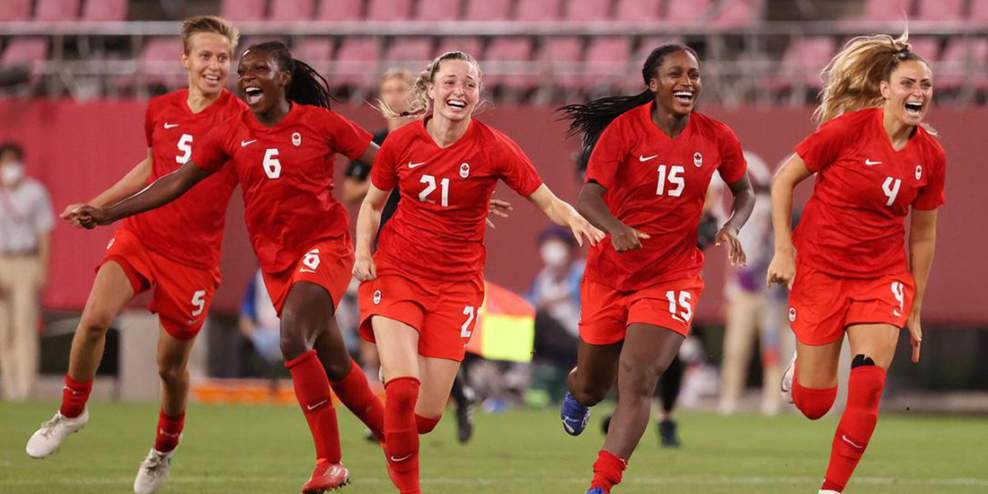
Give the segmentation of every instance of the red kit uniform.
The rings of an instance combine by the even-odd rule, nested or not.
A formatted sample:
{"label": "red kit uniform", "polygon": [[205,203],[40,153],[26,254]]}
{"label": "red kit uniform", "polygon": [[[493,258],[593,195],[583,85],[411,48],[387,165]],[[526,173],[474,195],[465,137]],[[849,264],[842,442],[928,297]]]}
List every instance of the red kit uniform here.
{"label": "red kit uniform", "polygon": [[[155,286],[155,292],[148,309],[158,314],[165,330],[176,339],[193,338],[201,328],[216,289],[220,282],[219,264],[226,209],[237,180],[233,173],[221,173],[210,177],[179,199],[163,207],[128,218],[110,243],[103,263],[113,260],[122,267],[136,294]],[[183,89],[151,100],[147,110],[145,127],[147,144],[152,150],[152,169],[151,182],[178,169],[189,160],[210,128],[244,111],[245,105],[225,89],[216,101],[199,113],[193,113],[187,105],[188,89]]]}
{"label": "red kit uniform", "polygon": [[843,115],[825,124],[796,147],[796,152],[810,171],[817,173],[813,195],[806,205],[793,239],[797,253],[795,281],[790,297],[789,317],[798,340],[806,345],[822,345],[838,340],[847,326],[858,323],[885,323],[903,327],[910,313],[914,291],[914,282],[907,263],[904,244],[904,219],[911,209],[932,210],[944,203],[945,152],[936,140],[921,126],[901,151],[894,150],[883,127],[883,109],[867,109]]}
{"label": "red kit uniform", "polygon": [[397,186],[401,195],[397,211],[381,232],[375,259],[378,278],[360,285],[361,333],[367,341],[374,341],[370,318],[376,315],[402,321],[420,332],[419,355],[461,361],[484,297],[483,269],[486,257],[484,239],[490,199],[499,178],[522,196],[529,196],[543,184],[528,157],[509,137],[477,120],[471,120],[468,130],[460,140],[446,148],[439,148],[428,133],[425,119],[402,127],[388,136],[381,148],[371,172],[372,183],[380,190],[391,190]]}
{"label": "red kit uniform", "polygon": [[[279,314],[292,284],[298,281],[307,281],[321,285],[331,294],[334,304],[338,304],[351,278],[353,252],[348,231],[348,218],[345,208],[332,196],[334,159],[336,152],[354,160],[367,149],[373,136],[356,124],[328,109],[294,103],[287,116],[274,127],[265,127],[249,111],[223,123],[207,134],[202,145],[194,152],[193,163],[206,170],[217,172],[233,166],[242,188],[248,233],[263,273],[266,287]],[[230,166],[222,166],[229,160]]]}
{"label": "red kit uniform", "polygon": [[656,127],[651,118],[652,103],[633,109],[618,117],[603,132],[592,153],[586,175],[586,182],[596,182],[605,188],[604,200],[612,214],[630,227],[648,234],[651,238],[642,240],[642,249],[618,253],[608,237],[591,248],[581,289],[582,311],[580,334],[585,342],[599,345],[616,343],[624,339],[628,324],[639,323],[659,326],[687,335],[703,284],[700,276],[704,255],[697,247],[698,227],[709,183],[716,170],[726,183],[734,183],[744,177],[746,166],[740,143],[729,127],[700,113],[693,112],[685,129],[675,138],[671,138]]}

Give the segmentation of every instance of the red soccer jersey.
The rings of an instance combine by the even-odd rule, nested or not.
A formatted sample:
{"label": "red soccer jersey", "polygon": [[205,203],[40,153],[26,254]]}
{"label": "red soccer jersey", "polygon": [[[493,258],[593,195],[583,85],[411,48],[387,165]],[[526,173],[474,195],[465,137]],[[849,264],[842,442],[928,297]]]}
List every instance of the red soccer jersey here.
{"label": "red soccer jersey", "polygon": [[795,148],[809,170],[817,173],[813,194],[807,203],[794,236],[794,243],[799,256],[812,267],[839,277],[868,278],[907,271],[904,243],[904,219],[911,207],[924,210],[935,209],[944,203],[945,151],[921,126],[901,151],[894,151],[883,125],[883,110],[867,109],[843,115],[826,123]]}
{"label": "red soccer jersey", "polygon": [[517,144],[500,132],[472,118],[464,137],[445,149],[438,147],[426,130],[426,119],[403,126],[389,135],[382,146],[371,172],[372,183],[381,190],[391,190],[397,186],[401,195],[397,210],[380,235],[377,254],[389,260],[386,264],[409,276],[441,280],[470,280],[481,276],[486,257],[484,238],[490,199],[499,178],[521,195],[528,197],[543,184],[531,162]]}
{"label": "red soccer jersey", "polygon": [[274,127],[265,127],[249,112],[225,122],[207,134],[202,145],[193,152],[193,163],[206,170],[219,171],[227,160],[232,161],[242,188],[245,207],[245,219],[253,247],[263,270],[269,273],[277,273],[294,266],[302,254],[301,250],[318,240],[342,235],[348,230],[347,210],[332,196],[334,154],[339,153],[354,160],[366,150],[371,141],[372,135],[349,120],[328,109],[295,103],[286,117]]}
{"label": "red soccer jersey", "polygon": [[[128,218],[122,227],[133,232],[148,249],[169,259],[192,267],[211,268],[219,266],[226,209],[238,179],[232,171],[211,176],[181,198],[160,208]],[[209,129],[244,111],[245,105],[225,89],[215,102],[199,113],[192,113],[187,104],[188,90],[183,89],[152,99],[148,107],[145,125],[147,144],[152,150],[152,174],[149,183],[176,170],[189,160]]]}
{"label": "red soccer jersey", "polygon": [[586,182],[595,182],[606,188],[604,200],[613,215],[628,226],[648,234],[652,238],[642,240],[642,249],[619,253],[615,251],[609,236],[589,250],[585,278],[618,290],[635,291],[659,283],[694,277],[700,274],[704,257],[697,247],[698,227],[709,183],[714,172],[718,171],[725,182],[734,183],[744,176],[746,165],[739,140],[728,126],[697,112],[693,112],[685,129],[673,139],[656,127],[651,118],[652,103],[630,110],[613,121],[601,135],[591,155],[586,175]]}

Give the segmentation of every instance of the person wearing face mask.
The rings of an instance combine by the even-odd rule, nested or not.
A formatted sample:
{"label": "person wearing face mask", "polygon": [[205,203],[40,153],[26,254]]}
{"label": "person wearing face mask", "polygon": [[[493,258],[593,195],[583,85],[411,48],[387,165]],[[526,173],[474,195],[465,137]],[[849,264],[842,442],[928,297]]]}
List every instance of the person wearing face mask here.
{"label": "person wearing face mask", "polygon": [[[788,317],[797,340],[796,352],[781,381],[784,398],[812,420],[827,414],[836,399],[840,353],[844,337],[848,337],[852,358],[846,405],[834,436],[829,463],[820,494],[842,493],[875,431],[886,375],[894,355],[901,330],[908,329],[914,364],[919,360],[922,337],[921,310],[933,260],[936,241],[937,209],[944,203],[946,152],[924,123],[932,102],[933,80],[931,64],[910,50],[907,32],[897,39],[887,35],[862,36],[850,40],[824,70],[825,82],[820,104],[814,114],[818,129],[796,146],[795,153],[776,175],[772,185],[772,213],[776,248],[767,272],[767,284],[778,283],[790,288]],[[816,173],[814,190],[793,233],[791,226],[794,187]],[[906,216],[910,221],[907,252],[904,241]]]}
{"label": "person wearing face mask", "polygon": [[616,381],[620,395],[602,447],[598,454],[587,494],[608,494],[620,479],[647,426],[655,385],[677,354],[688,332],[703,285],[700,273],[705,258],[698,247],[698,229],[710,181],[716,172],[734,195],[730,217],[715,236],[715,245],[725,244],[731,265],[743,267],[746,257],[737,235],[753,209],[754,197],[740,143],[731,128],[694,110],[702,88],[698,55],[688,46],[668,43],[651,51],[640,72],[646,88],[638,95],[607,97],[560,109],[571,120],[570,135],[582,135],[584,148],[593,148],[579,202],[580,210],[592,223],[608,233],[610,238],[591,248],[581,289],[582,308],[577,366],[571,371],[561,414],[563,428],[569,435],[581,435],[590,417],[590,407],[603,400]]}
{"label": "person wearing face mask", "polygon": [[38,370],[38,302],[47,280],[50,250],[50,237],[54,219],[48,192],[41,183],[25,175],[23,149],[16,143],[8,142],[0,145],[0,372],[1,380],[0,397],[12,400],[24,400],[30,397],[36,381]]}

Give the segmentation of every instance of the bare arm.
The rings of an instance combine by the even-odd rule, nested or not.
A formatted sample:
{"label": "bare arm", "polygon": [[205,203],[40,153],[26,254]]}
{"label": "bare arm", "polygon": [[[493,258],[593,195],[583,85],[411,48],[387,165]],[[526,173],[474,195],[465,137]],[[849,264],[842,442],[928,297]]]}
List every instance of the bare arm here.
{"label": "bare arm", "polygon": [[39,270],[37,280],[37,288],[39,292],[43,290],[46,285],[50,263],[51,241],[51,231],[46,231],[38,234],[38,248]]}
{"label": "bare arm", "polygon": [[[74,210],[85,204],[102,207],[116,203],[138,192],[145,187],[152,174],[152,149],[148,148],[148,156],[136,165],[122,178],[116,183],[86,203],[69,204],[59,216],[64,219]],[[74,222],[74,226],[81,226],[78,222]]]}
{"label": "bare arm", "polygon": [[795,272],[795,251],[792,241],[793,192],[796,186],[812,174],[798,154],[794,154],[777,173],[772,182],[771,191],[773,228],[775,241],[775,252],[769,267],[767,277],[767,284],[778,283],[786,286],[791,289]]}
{"label": "bare arm", "polygon": [[127,198],[111,207],[83,206],[70,213],[66,219],[70,221],[78,220],[85,228],[93,228],[98,225],[105,225],[133,215],[160,207],[178,198],[200,181],[213,173],[198,167],[190,160],[177,170],[160,178],[140,192]]}
{"label": "bare arm", "polygon": [[368,281],[376,278],[376,267],[373,261],[371,251],[371,242],[380,224],[381,214],[390,192],[379,189],[371,183],[361,205],[358,215],[356,227],[356,237],[355,260],[353,274],[359,281]]}
{"label": "bare arm", "polygon": [[535,205],[552,221],[558,225],[567,227],[571,229],[579,245],[583,246],[584,235],[591,245],[595,245],[604,237],[604,233],[589,222],[574,208],[569,204],[559,198],[543,183],[537,190],[526,198]]}
{"label": "bare arm", "polygon": [[625,224],[612,215],[603,198],[606,189],[601,185],[595,182],[590,182],[583,185],[578,201],[579,210],[589,222],[598,228],[610,234],[614,249],[619,252],[642,248],[641,239],[650,239],[649,235],[634,229]]}
{"label": "bare arm", "polygon": [[731,211],[731,216],[715,237],[715,245],[728,244],[728,256],[732,266],[744,267],[746,263],[746,258],[741,244],[737,236],[740,230],[750,217],[755,203],[755,193],[746,172],[740,179],[733,183],[727,184],[733,195]]}
{"label": "bare arm", "polygon": [[370,184],[370,179],[360,180],[352,177],[348,177],[344,180],[343,187],[343,199],[346,204],[354,204],[360,202],[368,191]]}
{"label": "bare arm", "polygon": [[907,323],[910,333],[913,350],[912,357],[912,362],[918,362],[920,354],[920,344],[922,340],[922,332],[920,318],[923,300],[934,256],[936,237],[937,210],[921,210],[913,209],[912,214],[909,241],[910,269],[915,282],[915,294],[911,311]]}

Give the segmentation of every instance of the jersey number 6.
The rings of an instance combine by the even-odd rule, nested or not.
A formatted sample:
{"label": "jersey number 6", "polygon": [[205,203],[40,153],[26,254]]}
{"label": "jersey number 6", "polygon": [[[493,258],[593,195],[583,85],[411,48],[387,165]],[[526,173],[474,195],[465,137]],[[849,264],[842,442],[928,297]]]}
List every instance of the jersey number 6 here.
{"label": "jersey number 6", "polygon": [[272,149],[266,149],[263,161],[263,166],[265,173],[269,179],[278,179],[280,176],[282,168],[280,162],[277,157],[279,153],[278,149]]}

